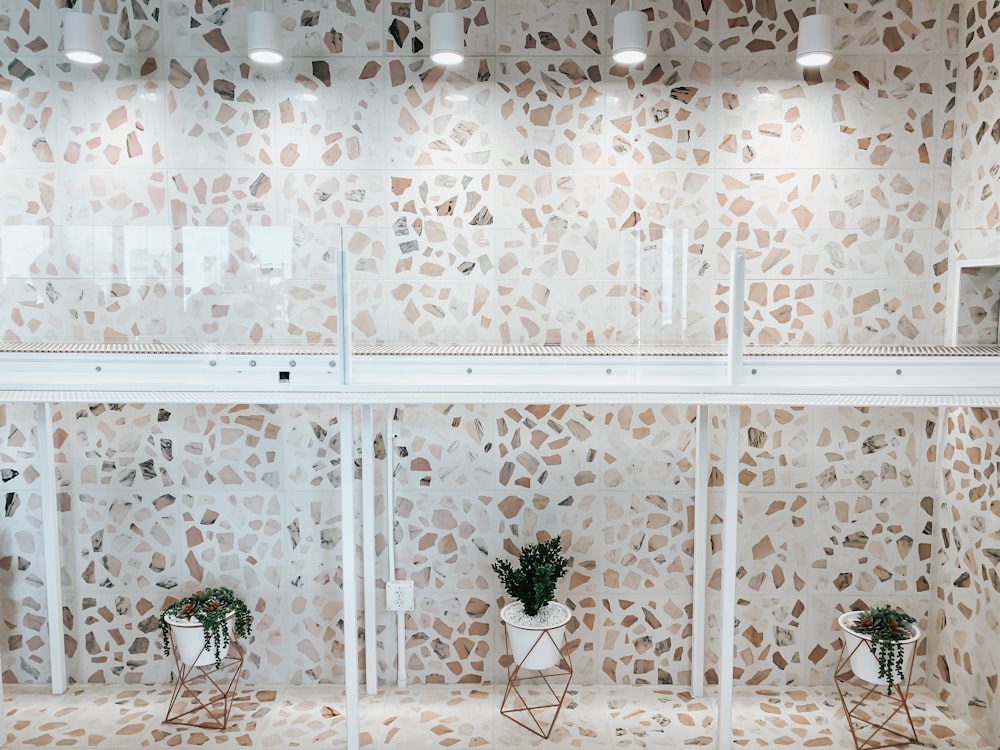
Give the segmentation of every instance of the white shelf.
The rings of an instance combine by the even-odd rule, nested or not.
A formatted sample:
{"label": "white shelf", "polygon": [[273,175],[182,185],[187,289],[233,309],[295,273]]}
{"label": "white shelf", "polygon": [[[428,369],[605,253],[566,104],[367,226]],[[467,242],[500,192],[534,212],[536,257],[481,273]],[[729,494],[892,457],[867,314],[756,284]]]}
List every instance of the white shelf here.
{"label": "white shelf", "polygon": [[[385,354],[364,349],[348,358],[347,367],[334,349],[320,347],[215,349],[168,347],[156,350],[67,346],[58,348],[28,347],[0,349],[0,398],[8,402],[65,402],[126,401],[190,403],[310,403],[355,404],[475,402],[487,403],[570,402],[616,403],[825,404],[936,406],[994,406],[1000,404],[1000,347],[851,348],[835,347],[746,350],[733,369],[724,352],[704,348],[643,350],[624,355],[623,348],[593,350],[521,347],[508,354],[499,348],[467,347],[398,347]],[[350,372],[350,382],[343,383],[343,372]]]}

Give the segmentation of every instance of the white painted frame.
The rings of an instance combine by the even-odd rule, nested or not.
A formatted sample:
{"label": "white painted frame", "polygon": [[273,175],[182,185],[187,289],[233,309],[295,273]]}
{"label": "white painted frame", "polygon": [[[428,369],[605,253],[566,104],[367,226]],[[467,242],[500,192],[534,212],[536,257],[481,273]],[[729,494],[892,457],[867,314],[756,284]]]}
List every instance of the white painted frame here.
{"label": "white painted frame", "polygon": [[[947,299],[951,301],[948,320],[948,340],[951,346],[957,346],[957,342],[959,322],[959,313],[961,306],[960,296],[961,292],[961,278],[963,272],[974,269],[992,269],[1000,271],[1000,256],[994,256],[980,259],[966,259],[955,262],[951,280],[951,288]],[[1000,328],[998,328],[998,345],[1000,345]]]}

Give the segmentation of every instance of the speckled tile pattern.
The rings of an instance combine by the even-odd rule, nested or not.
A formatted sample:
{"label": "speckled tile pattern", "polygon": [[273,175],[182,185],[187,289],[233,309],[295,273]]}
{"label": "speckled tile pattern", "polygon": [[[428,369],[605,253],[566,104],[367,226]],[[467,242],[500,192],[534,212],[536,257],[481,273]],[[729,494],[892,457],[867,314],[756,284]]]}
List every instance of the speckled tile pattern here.
{"label": "speckled tile pattern", "polygon": [[977,4],[965,3],[961,5],[960,31],[965,63],[959,70],[956,98],[965,104],[964,111],[956,114],[954,146],[954,193],[952,198],[955,228],[963,230],[992,229],[1000,224],[1000,197],[997,193],[994,175],[1000,166],[1000,132],[996,125],[999,114],[995,93],[996,21],[1000,8],[995,0]]}
{"label": "speckled tile pattern", "polygon": [[[499,714],[502,687],[423,687],[383,690],[377,695],[360,697],[361,746],[367,748],[502,748],[512,750],[546,747],[624,750],[679,746],[716,747],[717,699],[711,694],[696,700],[685,690],[618,687],[571,688],[550,739],[542,740]],[[53,696],[38,688],[11,688],[5,706],[10,724],[7,747],[13,750],[42,747],[129,748],[167,746],[280,747],[328,747],[345,742],[343,688],[331,685],[271,688],[245,685],[239,692],[228,731],[220,732],[161,724],[170,696],[170,685],[132,687],[99,686],[73,687],[63,696]],[[738,689],[734,702],[734,747],[846,747],[852,744],[836,692],[832,688]],[[963,720],[919,688],[911,698],[915,724],[923,747],[962,750],[991,750]]]}
{"label": "speckled tile pattern", "polygon": [[[63,550],[67,583],[64,614],[71,675],[80,682],[145,682],[169,679],[174,664],[162,656],[156,618],[166,600],[203,585],[225,585],[243,593],[255,617],[253,641],[247,644],[246,669],[259,680],[308,683],[339,678],[343,669],[341,541],[339,504],[330,496],[339,482],[339,435],[336,412],[307,407],[280,410],[266,406],[163,408],[150,405],[96,404],[86,408],[66,407],[55,411],[57,466],[69,484],[61,497]],[[44,638],[42,595],[30,593],[42,571],[27,567],[33,556],[6,557],[4,570],[23,558],[25,571],[11,571],[11,592],[21,592],[23,606],[13,609],[29,620],[12,623],[9,665],[21,664],[12,677],[35,682],[31,672]],[[14,535],[28,544],[39,517],[37,510]],[[19,507],[21,492],[8,508],[15,522],[29,509]]]}
{"label": "speckled tile pattern", "polygon": [[1000,624],[997,613],[1000,591],[997,542],[1000,538],[1000,487],[997,480],[1000,463],[1000,411],[979,409],[956,409],[948,411],[946,427],[949,443],[941,457],[944,474],[943,491],[938,506],[942,542],[935,556],[933,570],[935,584],[931,606],[934,627],[948,633],[949,638],[934,641],[928,653],[928,684],[986,738],[1000,736],[998,677],[1000,673]]}
{"label": "speckled tile pattern", "polygon": [[[460,4],[469,55],[465,66],[444,72],[426,61],[429,18],[445,4],[343,0],[320,9],[275,2],[288,45],[288,61],[266,70],[244,59],[246,5],[109,0],[82,5],[99,16],[109,59],[92,69],[69,65],[60,55],[63,4],[0,0],[0,292],[0,336],[10,341],[332,343],[348,325],[356,341],[501,344],[712,343],[726,341],[729,262],[736,249],[747,253],[746,337],[750,344],[938,344],[945,338],[951,260],[1000,256],[996,71],[997,1],[873,0],[837,7],[836,59],[829,68],[803,72],[792,62],[800,20],[814,2],[647,2],[651,58],[630,70],[608,60],[613,16],[626,2],[468,0]],[[690,409],[556,405],[403,407],[396,451],[400,561],[426,607],[410,618],[409,657],[414,678],[426,682],[497,681],[500,595],[488,562],[549,528],[562,528],[575,568],[559,595],[574,608],[572,631],[580,680],[620,689],[688,680],[693,441]],[[151,621],[161,601],[185,581],[219,580],[254,591],[261,614],[246,666],[253,682],[277,684],[336,680],[342,671],[339,517],[340,446],[335,413],[320,408],[58,406],[56,416],[64,547],[69,551],[64,612],[74,680],[128,683],[168,679]],[[827,681],[838,644],[832,614],[874,597],[913,607],[933,631],[972,622],[953,654],[932,654],[926,672],[995,738],[996,668],[956,686],[976,638],[996,632],[996,611],[963,595],[994,587],[993,508],[971,508],[962,481],[996,484],[979,462],[994,442],[996,414],[955,416],[938,457],[939,416],[923,411],[753,409],[744,414],[737,660],[741,683],[775,686]],[[6,505],[0,541],[4,681],[43,682],[49,675],[33,413],[0,406],[0,485]],[[977,339],[994,330],[994,285],[982,278],[960,318],[961,334]],[[347,252],[351,320],[337,320],[337,252]],[[661,727],[656,708],[622,736],[638,748]],[[603,731],[580,719],[559,742],[582,747]],[[378,632],[380,671],[391,673],[393,624]],[[486,734],[474,723],[441,735],[473,744]],[[298,741],[330,728],[289,718]],[[940,507],[942,478],[958,517]],[[712,493],[713,535],[721,498]]]}
{"label": "speckled tile pattern", "polygon": [[[990,86],[990,9],[978,7],[964,19],[956,2],[876,0],[837,13],[837,56],[832,66],[804,73],[794,62],[798,23],[813,3],[655,2],[647,6],[651,58],[637,69],[614,65],[608,57],[613,17],[625,4],[553,0],[542,7],[516,0],[499,13],[494,0],[472,0],[455,9],[463,18],[468,58],[457,70],[431,66],[426,57],[429,18],[443,3],[341,2],[330,8],[303,9],[277,2],[288,58],[272,69],[245,60],[247,7],[158,6],[147,1],[107,0],[95,8],[110,55],[93,69],[69,64],[59,54],[63,8],[6,1],[0,7],[0,39],[13,57],[0,76],[0,163],[12,171],[0,189],[2,225],[210,227],[281,225],[296,236],[318,230],[351,252],[350,265],[362,269],[377,260],[352,234],[398,232],[418,239],[443,227],[468,236],[490,227],[489,251],[455,262],[462,283],[438,276],[432,250],[390,242],[380,278],[355,281],[351,329],[360,341],[451,343],[705,343],[725,340],[725,287],[707,272],[734,246],[724,235],[772,260],[791,248],[801,263],[773,265],[755,283],[746,335],[758,344],[937,343],[944,336],[944,258],[953,201],[964,231],[990,225]],[[312,250],[292,241],[282,263],[269,256],[267,242],[238,243],[205,257],[205,243],[192,235],[171,238],[169,273],[146,274],[127,266],[102,279],[43,266],[25,280],[3,270],[5,337],[20,340],[158,341],[325,342],[335,336],[336,296],[293,270]],[[666,227],[708,237],[703,268],[697,256],[665,276],[648,267],[637,272],[620,258],[633,230],[649,236]],[[664,283],[676,284],[677,313],[666,326],[660,308]],[[503,244],[517,234],[530,254],[513,266]],[[863,246],[866,263],[857,265],[837,251]],[[950,201],[952,166],[962,172],[960,197]],[[563,245],[546,259],[547,234],[564,234]],[[895,275],[903,242],[908,263],[905,284]],[[25,240],[0,235],[0,247],[15,247],[19,256]],[[542,281],[531,270],[538,263],[554,268]]]}
{"label": "speckled tile pattern", "polygon": [[[505,597],[489,564],[558,528],[572,563],[557,595],[574,610],[569,633],[577,679],[583,685],[689,685],[691,638],[695,410],[686,407],[550,405],[399,407],[394,410],[395,539],[397,572],[415,581],[418,609],[406,616],[407,670],[417,683],[496,683],[502,679],[503,632],[497,617]],[[78,682],[139,682],[168,679],[171,665],[160,656],[155,616],[164,601],[192,584],[219,583],[247,592],[258,619],[246,662],[249,681],[305,683],[337,679],[343,672],[339,501],[341,440],[337,412],[326,407],[95,405],[55,408],[57,464],[64,486],[61,495],[67,582],[65,611],[72,678]],[[926,617],[933,518],[933,452],[937,437],[937,415],[927,410],[759,408],[744,410],[737,644],[740,683],[760,685],[827,684],[839,643],[833,624],[836,613],[867,599],[892,600]],[[14,406],[6,411],[8,520],[1,531],[12,546],[0,560],[18,618],[6,620],[5,678],[13,682],[43,681],[48,673],[39,516],[32,410]],[[371,641],[382,680],[394,673],[396,623],[378,606],[379,628]],[[710,590],[719,590],[720,466],[712,459]],[[708,680],[716,680],[718,623],[709,628]],[[384,510],[378,514],[379,579],[384,569]],[[708,427],[718,436],[721,412],[711,410]],[[383,470],[384,449],[378,448],[376,474]]]}

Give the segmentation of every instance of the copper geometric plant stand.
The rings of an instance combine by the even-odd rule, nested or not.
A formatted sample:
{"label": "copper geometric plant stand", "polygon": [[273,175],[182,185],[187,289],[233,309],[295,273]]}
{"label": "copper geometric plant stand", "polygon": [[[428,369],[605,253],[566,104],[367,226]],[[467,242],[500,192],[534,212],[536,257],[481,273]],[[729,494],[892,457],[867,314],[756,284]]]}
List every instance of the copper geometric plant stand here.
{"label": "copper geometric plant stand", "polygon": [[[915,659],[915,648],[911,652],[905,684],[894,684],[892,695],[886,695],[885,684],[871,683],[856,677],[849,667],[851,658],[859,648],[866,648],[873,652],[870,640],[860,640],[848,653],[846,638],[835,671],[835,682],[854,742],[857,750],[878,750],[909,745],[919,742],[908,705],[913,667]],[[887,703],[895,708],[880,721],[876,721],[877,716],[866,710],[865,702],[874,703]],[[889,726],[889,722],[901,711],[905,712],[911,735],[907,735]],[[842,684],[857,688],[864,691],[860,698],[856,700],[845,695]],[[866,738],[860,737],[861,727],[855,727],[856,722],[874,728]],[[882,738],[878,744],[876,738]]]}
{"label": "copper geometric plant stand", "polygon": [[[566,640],[564,625],[540,630],[538,636],[520,662],[507,664],[508,678],[506,690],[501,704],[500,713],[529,731],[544,739],[548,739],[554,727],[566,696],[573,676],[573,669]],[[547,641],[559,652],[559,660],[550,669],[540,670],[523,667],[524,663],[540,644]],[[505,639],[507,643],[507,654],[512,654],[506,621],[504,624]],[[559,631],[562,636],[562,644],[557,643],[552,631]],[[551,717],[546,723],[544,715],[554,709]],[[531,691],[533,685],[537,690]]]}
{"label": "copper geometric plant stand", "polygon": [[180,660],[177,647],[174,650],[177,678],[164,723],[181,725],[221,731],[226,730],[237,692],[237,687],[243,664],[243,654],[235,638],[231,638],[227,655],[222,658],[222,666],[216,669],[214,661],[205,666],[187,665]]}

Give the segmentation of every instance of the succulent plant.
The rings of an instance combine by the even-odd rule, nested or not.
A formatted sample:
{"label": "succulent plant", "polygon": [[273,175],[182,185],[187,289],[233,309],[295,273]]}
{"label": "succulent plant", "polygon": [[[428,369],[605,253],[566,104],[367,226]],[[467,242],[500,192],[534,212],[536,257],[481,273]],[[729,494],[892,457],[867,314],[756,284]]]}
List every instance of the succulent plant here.
{"label": "succulent plant", "polygon": [[229,646],[229,636],[226,620],[230,613],[235,613],[233,632],[238,637],[246,637],[250,635],[252,627],[252,616],[246,605],[231,589],[223,587],[208,587],[197,591],[193,594],[171,603],[164,608],[159,619],[159,628],[162,634],[164,654],[168,656],[171,652],[170,633],[167,617],[195,619],[201,623],[205,634],[205,648],[213,654],[216,668],[220,667],[223,649]]}
{"label": "succulent plant", "polygon": [[910,614],[889,605],[871,607],[860,612],[850,627],[855,633],[870,637],[871,648],[879,667],[879,678],[887,681],[887,692],[891,694],[893,686],[905,681],[905,651],[902,642],[914,635],[909,625],[916,621]]}

